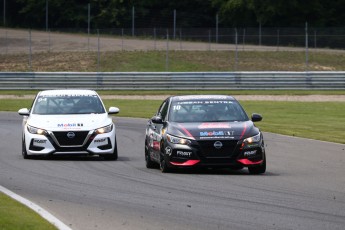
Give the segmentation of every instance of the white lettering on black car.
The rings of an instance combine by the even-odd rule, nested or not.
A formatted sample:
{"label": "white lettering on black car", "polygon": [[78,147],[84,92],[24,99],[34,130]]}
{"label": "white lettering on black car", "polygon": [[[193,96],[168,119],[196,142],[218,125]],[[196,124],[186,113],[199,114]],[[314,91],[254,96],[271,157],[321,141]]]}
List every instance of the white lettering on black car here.
{"label": "white lettering on black car", "polygon": [[192,153],[192,152],[178,151],[176,153],[177,156],[184,157],[191,157]]}
{"label": "white lettering on black car", "polygon": [[248,151],[244,152],[244,156],[248,157],[249,156],[255,155],[257,151],[258,150],[254,150],[252,151]]}

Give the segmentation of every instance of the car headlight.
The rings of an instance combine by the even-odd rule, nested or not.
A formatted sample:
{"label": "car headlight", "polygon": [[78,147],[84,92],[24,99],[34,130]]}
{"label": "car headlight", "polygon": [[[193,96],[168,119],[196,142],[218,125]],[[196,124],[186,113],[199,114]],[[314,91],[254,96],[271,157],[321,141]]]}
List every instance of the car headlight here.
{"label": "car headlight", "polygon": [[254,136],[250,137],[249,137],[243,140],[243,143],[248,144],[246,145],[256,144],[260,142],[261,138],[261,134],[260,133]]}
{"label": "car headlight", "polygon": [[181,138],[167,134],[167,139],[170,143],[177,144],[186,145],[190,145],[191,143],[191,141],[187,139]]}
{"label": "car headlight", "polygon": [[47,131],[43,129],[38,128],[28,125],[27,124],[27,128],[28,132],[32,134],[45,135],[47,134]]}
{"label": "car headlight", "polygon": [[108,133],[112,131],[113,127],[113,124],[110,124],[110,125],[96,129],[95,132],[98,134]]}

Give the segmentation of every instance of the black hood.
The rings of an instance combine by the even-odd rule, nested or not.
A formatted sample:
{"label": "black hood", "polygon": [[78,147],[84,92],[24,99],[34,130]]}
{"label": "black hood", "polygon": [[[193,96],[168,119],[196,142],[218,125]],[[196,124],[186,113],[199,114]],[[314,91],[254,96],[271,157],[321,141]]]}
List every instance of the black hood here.
{"label": "black hood", "polygon": [[245,121],[243,122],[211,122],[189,123],[181,123],[171,122],[168,124],[167,131],[169,134],[181,137],[185,137],[189,139],[201,140],[205,140],[210,139],[208,140],[221,139],[227,139],[238,140],[253,136],[259,133],[258,127],[255,127],[252,121]]}

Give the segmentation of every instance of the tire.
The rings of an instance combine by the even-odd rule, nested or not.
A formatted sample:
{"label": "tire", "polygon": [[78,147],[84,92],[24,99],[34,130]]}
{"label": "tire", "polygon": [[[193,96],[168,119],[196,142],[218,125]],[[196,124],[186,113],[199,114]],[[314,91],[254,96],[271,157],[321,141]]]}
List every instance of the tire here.
{"label": "tire", "polygon": [[29,156],[27,153],[25,139],[25,137],[23,137],[22,142],[22,155],[24,159],[32,159],[32,156]]}
{"label": "tire", "polygon": [[145,156],[146,168],[153,169],[151,168],[156,168],[157,166],[157,164],[153,161],[152,160],[149,154],[147,149],[146,148],[146,143],[145,145]]}
{"label": "tire", "polygon": [[171,172],[171,170],[167,164],[165,160],[164,156],[161,152],[160,157],[160,169],[162,173],[166,173]]}
{"label": "tire", "polygon": [[112,161],[116,161],[118,158],[117,142],[116,137],[115,136],[115,145],[113,153],[108,155],[103,155],[104,159],[107,160]]}
{"label": "tire", "polygon": [[264,153],[263,157],[264,156],[263,162],[260,166],[256,166],[248,167],[248,169],[249,173],[254,175],[261,174],[265,173],[266,171],[266,157]]}

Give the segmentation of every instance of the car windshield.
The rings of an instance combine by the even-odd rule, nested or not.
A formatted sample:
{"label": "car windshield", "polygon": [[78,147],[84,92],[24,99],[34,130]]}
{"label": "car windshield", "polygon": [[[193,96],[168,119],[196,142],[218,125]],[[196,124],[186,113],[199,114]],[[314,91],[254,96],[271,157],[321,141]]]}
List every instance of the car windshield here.
{"label": "car windshield", "polygon": [[75,95],[77,96],[61,95],[53,96],[47,95],[42,96],[38,96],[33,107],[33,114],[39,114],[44,115],[51,114],[49,115],[70,114],[80,114],[101,113],[105,113],[103,105],[101,101],[97,95]]}
{"label": "car windshield", "polygon": [[172,102],[170,109],[169,116],[169,121],[178,122],[209,122],[232,121],[247,121],[248,117],[240,105],[237,101],[223,100],[193,100],[189,101],[176,101]]}

